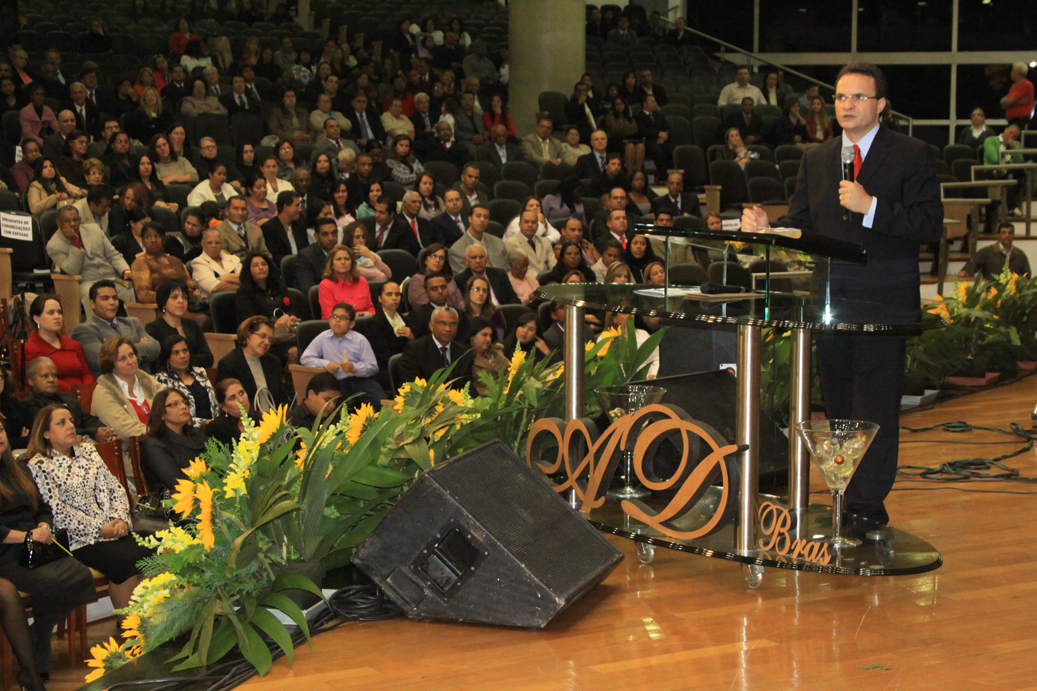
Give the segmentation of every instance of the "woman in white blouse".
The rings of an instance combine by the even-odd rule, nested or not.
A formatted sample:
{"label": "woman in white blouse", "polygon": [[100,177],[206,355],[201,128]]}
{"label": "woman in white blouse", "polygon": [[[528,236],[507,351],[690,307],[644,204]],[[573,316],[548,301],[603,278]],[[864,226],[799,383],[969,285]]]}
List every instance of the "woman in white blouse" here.
{"label": "woman in white blouse", "polygon": [[277,197],[281,192],[290,191],[294,191],[293,184],[277,177],[279,172],[278,160],[275,156],[271,155],[263,160],[260,166],[263,176],[267,183],[267,200],[276,204]]}
{"label": "woman in white blouse", "polygon": [[218,160],[214,159],[208,161],[208,179],[198,184],[188,196],[188,205],[196,207],[207,201],[216,201],[221,208],[226,206],[227,201],[232,197],[237,196],[237,192],[231,185],[226,182],[227,168],[225,164]]}
{"label": "woman in white blouse", "polygon": [[153,551],[139,546],[131,534],[129,504],[126,491],[108,469],[92,444],[80,442],[71,413],[65,405],[49,405],[40,410],[35,419],[28,448],[31,459],[28,466],[40,491],[41,499],[52,507],[55,529],[67,529],[72,554],[78,561],[102,573],[110,579],[109,590],[113,607],[119,609],[127,606],[134,589],[142,578],[136,562],[149,556]]}
{"label": "woman in white blouse", "polygon": [[126,338],[112,337],[104,343],[99,352],[99,368],[101,375],[97,381],[92,408],[105,425],[111,428],[122,441],[125,448],[130,436],[145,435],[152,399],[163,387],[149,374],[139,370],[136,345]]}

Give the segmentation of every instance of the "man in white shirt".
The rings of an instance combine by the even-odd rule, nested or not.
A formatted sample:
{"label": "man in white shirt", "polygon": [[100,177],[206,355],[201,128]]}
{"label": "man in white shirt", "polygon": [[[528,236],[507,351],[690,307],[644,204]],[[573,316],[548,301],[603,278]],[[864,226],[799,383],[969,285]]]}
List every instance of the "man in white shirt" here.
{"label": "man in white shirt", "polygon": [[217,292],[226,291],[236,291],[240,286],[241,261],[238,257],[223,250],[223,245],[220,233],[216,228],[203,230],[202,243],[202,253],[191,262],[191,274],[204,296],[208,297]]}
{"label": "man in white shirt", "polygon": [[754,99],[755,104],[765,103],[764,95],[759,88],[749,84],[750,75],[749,68],[744,66],[737,69],[736,76],[736,81],[725,86],[722,90],[718,100],[718,106],[732,105],[736,105],[740,104],[743,98],[750,97]]}
{"label": "man in white shirt", "polygon": [[323,368],[339,380],[344,398],[358,395],[347,404],[352,408],[364,403],[370,403],[376,412],[381,408],[380,402],[386,393],[373,377],[378,371],[377,361],[367,338],[351,329],[355,322],[355,309],[347,303],[340,303],[334,306],[329,323],[330,328],[317,336],[306,348],[301,358],[301,363],[306,366]]}
{"label": "man in white shirt", "polygon": [[609,213],[607,224],[609,234],[608,238],[616,240],[625,250],[627,246],[627,240],[628,220],[625,210],[617,210],[613,209]]}
{"label": "man in white shirt", "polygon": [[604,282],[608,269],[612,264],[620,259],[623,250],[622,245],[616,240],[611,238],[606,240],[602,243],[602,253],[601,258],[590,267],[594,272],[598,282]]}

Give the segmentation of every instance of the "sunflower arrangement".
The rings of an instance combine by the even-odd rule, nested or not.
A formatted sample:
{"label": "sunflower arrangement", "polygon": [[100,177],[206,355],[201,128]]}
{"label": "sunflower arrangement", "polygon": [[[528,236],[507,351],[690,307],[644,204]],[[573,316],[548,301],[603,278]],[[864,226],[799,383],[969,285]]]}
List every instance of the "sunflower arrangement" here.
{"label": "sunflower arrangement", "polygon": [[[170,659],[176,671],[213,664],[236,648],[263,675],[273,662],[266,638],[282,648],[291,663],[293,652],[291,638],[275,611],[293,622],[309,637],[305,616],[291,596],[301,590],[322,598],[317,585],[325,570],[345,565],[355,551],[415,479],[436,462],[498,438],[522,453],[526,431],[536,418],[561,414],[561,365],[515,356],[509,368],[490,381],[490,395],[476,398],[452,385],[452,367],[438,372],[428,381],[417,380],[403,386],[394,402],[377,413],[369,404],[316,423],[311,429],[293,428],[284,407],[267,413],[257,425],[244,416],[245,431],[231,449],[209,440],[205,453],[191,463],[167,504],[177,520],[169,529],[137,540],[157,552],[140,564],[146,580],[137,588],[128,607],[117,612],[125,616],[120,642],[114,638],[93,648],[89,682],[141,655],[176,640],[181,649]],[[608,384],[637,375],[661,334],[638,349],[633,333],[615,331],[590,347],[585,373],[588,386]]]}

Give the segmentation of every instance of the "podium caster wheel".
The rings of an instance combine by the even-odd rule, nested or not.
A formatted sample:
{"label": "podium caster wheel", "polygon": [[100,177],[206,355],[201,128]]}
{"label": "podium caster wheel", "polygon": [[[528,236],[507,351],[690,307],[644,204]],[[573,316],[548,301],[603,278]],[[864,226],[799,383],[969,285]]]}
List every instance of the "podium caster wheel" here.
{"label": "podium caster wheel", "polygon": [[647,543],[637,542],[636,545],[638,558],[642,564],[648,564],[652,562],[654,558],[655,546]]}
{"label": "podium caster wheel", "polygon": [[764,570],[763,565],[749,564],[743,564],[743,578],[746,585],[752,589],[757,589],[762,585]]}

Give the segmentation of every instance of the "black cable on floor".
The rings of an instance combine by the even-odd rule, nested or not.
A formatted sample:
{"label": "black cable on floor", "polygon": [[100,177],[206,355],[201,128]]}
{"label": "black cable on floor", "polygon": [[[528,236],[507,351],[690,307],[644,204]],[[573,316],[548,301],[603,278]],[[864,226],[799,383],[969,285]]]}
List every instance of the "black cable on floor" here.
{"label": "black cable on floor", "polygon": [[[377,621],[402,616],[399,608],[384,596],[379,588],[373,584],[342,587],[328,598],[331,608],[322,607],[309,614],[308,623],[311,637],[330,631],[347,622]],[[108,691],[116,691],[154,685],[149,691],[184,691],[190,688],[197,688],[209,691],[227,691],[236,687],[258,674],[255,668],[246,660],[239,656],[234,659],[214,666],[203,676],[155,679],[116,683],[108,687]],[[290,629],[293,646],[297,647],[305,642],[305,637],[299,628]],[[284,651],[275,643],[269,642],[272,659],[276,660],[284,656]]]}
{"label": "black cable on floor", "polygon": [[[924,466],[910,465],[898,466],[897,475],[921,479],[947,482],[1003,480],[1026,483],[1037,483],[1037,478],[1021,476],[1019,470],[1006,465],[1003,461],[1030,451],[1037,442],[1037,432],[1025,429],[1017,423],[1011,423],[1008,430],[993,427],[974,425],[960,421],[955,421],[919,428],[914,428],[903,426],[899,429],[914,433],[933,431],[942,431],[957,434],[979,431],[986,431],[1012,436],[1024,442],[1022,447],[992,459],[978,458],[971,458],[945,462],[937,466]],[[946,442],[950,443],[972,443],[970,442]]]}

